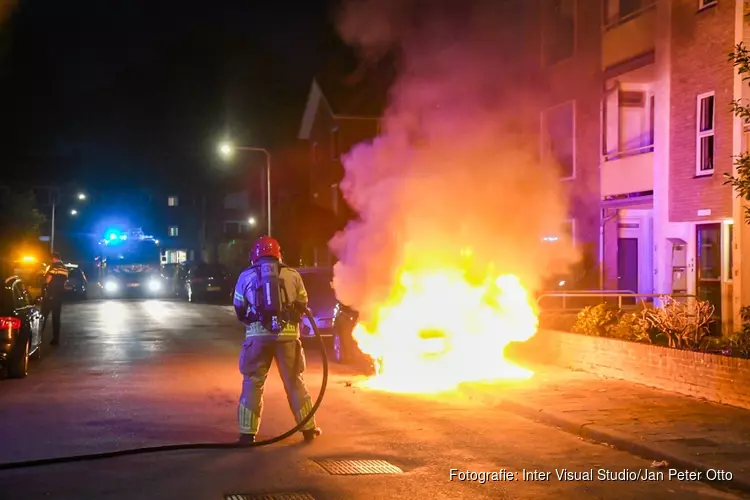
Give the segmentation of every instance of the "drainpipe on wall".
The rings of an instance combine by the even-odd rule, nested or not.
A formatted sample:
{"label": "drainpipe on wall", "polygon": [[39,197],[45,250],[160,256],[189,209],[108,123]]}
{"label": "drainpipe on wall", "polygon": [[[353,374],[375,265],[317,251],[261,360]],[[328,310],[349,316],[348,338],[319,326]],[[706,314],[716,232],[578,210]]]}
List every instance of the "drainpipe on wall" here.
{"label": "drainpipe on wall", "polygon": [[619,215],[617,208],[612,215],[606,216],[606,209],[602,209],[601,213],[601,217],[599,243],[599,280],[600,290],[604,290],[604,259],[605,255],[604,250],[604,228],[607,223]]}

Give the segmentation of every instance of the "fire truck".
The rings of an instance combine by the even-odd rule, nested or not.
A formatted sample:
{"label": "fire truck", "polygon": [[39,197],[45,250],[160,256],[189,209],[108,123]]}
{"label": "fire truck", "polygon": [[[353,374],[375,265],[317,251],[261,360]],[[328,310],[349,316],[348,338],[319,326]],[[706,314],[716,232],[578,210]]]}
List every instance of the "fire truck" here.
{"label": "fire truck", "polygon": [[161,267],[161,257],[158,241],[151,236],[144,234],[141,228],[136,228],[125,231],[109,230],[105,236],[99,243],[100,250],[96,259],[97,281],[102,290],[103,296],[109,298],[130,296],[147,297],[153,297],[160,296],[165,292],[166,286],[160,271]]}

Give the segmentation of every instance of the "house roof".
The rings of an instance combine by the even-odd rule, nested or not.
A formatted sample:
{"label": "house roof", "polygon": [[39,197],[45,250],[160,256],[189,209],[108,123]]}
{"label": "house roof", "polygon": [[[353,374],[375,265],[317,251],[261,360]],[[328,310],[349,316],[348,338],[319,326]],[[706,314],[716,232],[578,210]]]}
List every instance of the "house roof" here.
{"label": "house roof", "polygon": [[340,118],[353,117],[379,119],[387,107],[388,92],[396,76],[396,68],[393,58],[389,57],[382,59],[376,63],[361,63],[351,56],[345,54],[331,59],[313,79],[299,134],[299,139],[308,139],[321,102],[324,102],[331,115]]}

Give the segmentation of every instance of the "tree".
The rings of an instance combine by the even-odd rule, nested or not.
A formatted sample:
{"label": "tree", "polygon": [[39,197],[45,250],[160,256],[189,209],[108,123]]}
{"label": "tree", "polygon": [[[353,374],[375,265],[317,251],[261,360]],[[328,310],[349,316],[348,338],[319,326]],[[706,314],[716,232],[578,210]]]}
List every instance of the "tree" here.
{"label": "tree", "polygon": [[0,197],[0,257],[8,256],[19,248],[31,246],[36,247],[39,243],[40,226],[46,221],[45,216],[38,210],[35,198],[32,193],[19,193],[13,192]]}
{"label": "tree", "polygon": [[[750,201],[750,153],[746,152],[742,152],[735,160],[735,164],[736,170],[735,174],[724,174],[727,179],[724,184],[730,184],[736,192],[738,196],[747,201]],[[750,80],[750,53],[743,43],[739,43],[729,55],[729,61],[732,62],[738,73],[746,81]],[[740,118],[745,122],[750,122],[750,103],[741,99],[731,101],[731,108],[734,115]],[[750,223],[750,209],[745,206],[745,219],[746,223]]]}

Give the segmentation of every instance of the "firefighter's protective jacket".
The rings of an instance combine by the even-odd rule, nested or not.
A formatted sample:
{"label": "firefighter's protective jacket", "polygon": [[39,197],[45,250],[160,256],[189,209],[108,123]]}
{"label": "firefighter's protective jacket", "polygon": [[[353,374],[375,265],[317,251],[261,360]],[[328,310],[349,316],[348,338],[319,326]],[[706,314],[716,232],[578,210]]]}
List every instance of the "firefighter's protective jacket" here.
{"label": "firefighter's protective jacket", "polygon": [[[268,330],[258,321],[248,321],[248,312],[251,316],[256,312],[255,305],[258,276],[255,268],[251,267],[244,270],[239,277],[235,289],[233,303],[238,319],[245,325],[246,337],[252,337],[262,339],[294,340],[300,337],[299,322],[290,321],[279,334]],[[308,296],[301,275],[294,269],[287,267],[281,267],[279,271],[279,277],[281,281],[281,285],[286,291],[285,295],[290,302],[289,306],[295,303],[306,306],[308,301]]]}

